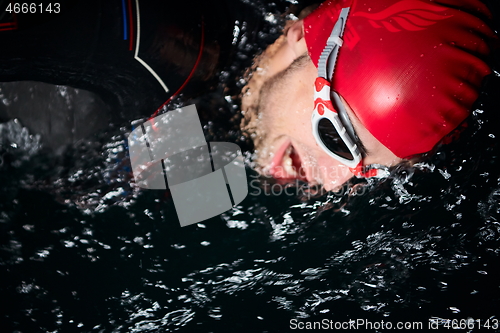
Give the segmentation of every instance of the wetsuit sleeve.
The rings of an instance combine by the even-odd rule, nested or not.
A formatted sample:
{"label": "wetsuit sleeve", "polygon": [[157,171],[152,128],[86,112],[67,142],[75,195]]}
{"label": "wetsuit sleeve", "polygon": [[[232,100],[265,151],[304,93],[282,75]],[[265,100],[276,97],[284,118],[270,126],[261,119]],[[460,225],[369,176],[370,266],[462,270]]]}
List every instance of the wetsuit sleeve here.
{"label": "wetsuit sleeve", "polygon": [[[0,19],[0,81],[31,80],[82,88],[96,93],[125,118],[150,115],[173,94],[181,90],[202,93],[211,85],[224,60],[221,43],[230,44],[232,22],[222,19],[225,12],[221,10],[221,20],[213,20],[213,13],[204,11],[203,2],[183,1],[177,3],[140,0],[77,0],[67,1],[61,0],[59,13],[31,14],[10,14],[4,11]],[[48,1],[37,1],[43,5],[47,7]],[[2,1],[2,11],[8,2]],[[211,21],[218,21],[215,29]],[[206,14],[211,15],[209,19],[203,19]]]}

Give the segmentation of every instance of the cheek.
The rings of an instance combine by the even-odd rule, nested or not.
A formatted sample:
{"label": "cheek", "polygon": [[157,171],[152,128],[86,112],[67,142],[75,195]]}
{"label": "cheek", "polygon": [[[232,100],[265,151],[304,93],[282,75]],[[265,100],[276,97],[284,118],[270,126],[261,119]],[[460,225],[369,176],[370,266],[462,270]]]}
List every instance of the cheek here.
{"label": "cheek", "polygon": [[318,166],[319,170],[322,174],[323,184],[326,190],[337,190],[347,181],[354,176],[351,172],[347,166],[339,162],[327,155],[319,159]]}
{"label": "cheek", "polygon": [[303,151],[306,152],[303,165],[306,169],[310,180],[312,180],[323,185],[326,190],[331,191],[339,190],[345,182],[354,176],[350,171],[348,167],[334,159],[325,153],[323,151],[320,147],[313,144],[311,148],[304,147]]}

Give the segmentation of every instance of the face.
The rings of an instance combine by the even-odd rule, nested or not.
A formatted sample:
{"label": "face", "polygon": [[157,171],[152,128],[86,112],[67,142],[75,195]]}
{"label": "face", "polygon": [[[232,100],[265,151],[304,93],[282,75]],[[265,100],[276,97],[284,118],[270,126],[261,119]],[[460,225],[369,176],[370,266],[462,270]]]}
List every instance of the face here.
{"label": "face", "polygon": [[[312,134],[311,117],[314,106],[313,97],[314,82],[317,76],[317,69],[306,53],[296,58],[290,66],[267,79],[261,87],[257,105],[259,115],[255,125],[256,130],[258,163],[261,167],[263,172],[276,178],[287,179],[301,179],[313,184],[322,184],[326,190],[337,190],[349,179],[354,176],[349,168],[328,155],[316,142]],[[366,149],[367,153],[363,160],[363,165],[378,164],[389,166],[398,163],[399,159],[368,132],[344,101],[350,119],[357,134]]]}

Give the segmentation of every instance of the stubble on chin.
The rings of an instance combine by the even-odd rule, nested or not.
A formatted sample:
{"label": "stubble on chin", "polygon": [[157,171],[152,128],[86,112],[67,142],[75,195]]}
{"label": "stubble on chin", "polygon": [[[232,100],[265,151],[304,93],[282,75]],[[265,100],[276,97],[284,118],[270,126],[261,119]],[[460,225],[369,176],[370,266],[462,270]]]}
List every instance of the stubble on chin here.
{"label": "stubble on chin", "polygon": [[263,87],[272,77],[269,73],[270,62],[273,58],[278,50],[286,40],[284,36],[282,35],[261,54],[255,58],[253,66],[245,74],[248,83],[243,87],[241,97],[241,108],[243,116],[240,126],[244,134],[250,137],[256,146],[256,141],[260,141],[257,132],[260,126],[258,123],[261,107],[261,92],[263,91]]}
{"label": "stubble on chin", "polygon": [[[284,97],[279,94],[284,94],[284,89],[287,89],[287,83],[296,72],[300,70],[310,62],[309,54],[305,53],[293,61],[288,67],[272,76],[266,75],[266,66],[269,58],[260,60],[262,65],[261,70],[256,70],[250,79],[248,85],[244,88],[242,98],[242,111],[244,116],[241,125],[243,132],[253,140],[255,151],[255,160],[257,171],[263,172],[273,154],[273,143],[276,138],[276,127],[280,124],[279,113],[279,100]],[[265,53],[261,56],[267,56]]]}

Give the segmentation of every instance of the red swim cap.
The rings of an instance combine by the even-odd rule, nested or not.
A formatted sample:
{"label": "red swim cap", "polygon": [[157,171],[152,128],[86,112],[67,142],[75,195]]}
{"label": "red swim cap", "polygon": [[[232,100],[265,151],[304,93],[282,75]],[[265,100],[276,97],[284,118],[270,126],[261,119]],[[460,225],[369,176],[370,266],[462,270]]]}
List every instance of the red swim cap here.
{"label": "red swim cap", "polygon": [[344,98],[364,126],[383,144],[399,157],[405,157],[429,151],[444,137],[466,119],[474,102],[477,98],[482,79],[491,72],[489,67],[483,60],[489,53],[488,41],[495,37],[494,32],[478,17],[487,18],[491,16],[486,6],[477,0],[331,0],[324,3],[304,20],[304,31],[310,57],[315,65],[338,18],[342,8],[350,7],[346,25],[332,81],[332,88]]}

